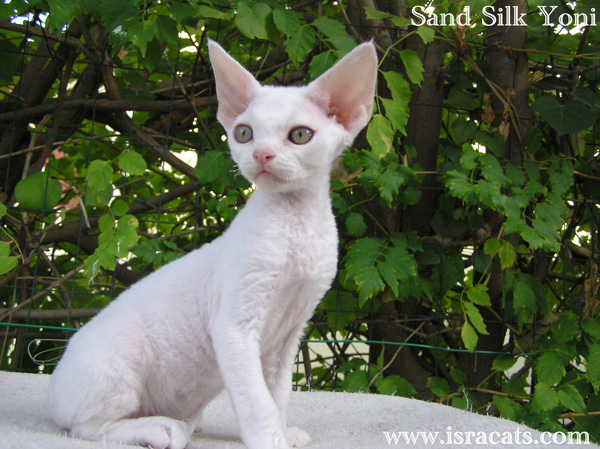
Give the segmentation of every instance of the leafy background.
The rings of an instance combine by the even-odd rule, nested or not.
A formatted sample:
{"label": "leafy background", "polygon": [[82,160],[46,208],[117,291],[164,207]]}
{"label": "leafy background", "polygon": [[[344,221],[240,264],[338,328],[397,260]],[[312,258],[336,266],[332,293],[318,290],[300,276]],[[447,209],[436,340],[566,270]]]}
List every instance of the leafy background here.
{"label": "leafy background", "polygon": [[0,197],[0,320],[2,369],[50,372],[69,335],[129,285],[152,270],[221,235],[252,192],[252,186],[237,175],[215,116],[216,99],[206,52],[206,38],[216,39],[263,82],[287,85],[313,80],[359,42],[373,38],[380,56],[380,75],[373,120],[332,172],[332,197],[341,240],[339,275],[311,321],[299,354],[294,384],[299,388],[323,388],[412,396],[519,421],[540,429],[585,431],[600,440],[600,322],[598,318],[598,134],[599,26],[545,26],[537,6],[557,6],[551,21],[590,17],[595,1],[503,0],[492,3],[497,9],[513,7],[527,14],[527,27],[483,26],[479,13],[486,0],[432,2],[432,12],[456,14],[471,6],[473,27],[430,22],[427,26],[411,27],[410,8],[419,2],[347,1],[250,1],[20,0],[0,5]]}

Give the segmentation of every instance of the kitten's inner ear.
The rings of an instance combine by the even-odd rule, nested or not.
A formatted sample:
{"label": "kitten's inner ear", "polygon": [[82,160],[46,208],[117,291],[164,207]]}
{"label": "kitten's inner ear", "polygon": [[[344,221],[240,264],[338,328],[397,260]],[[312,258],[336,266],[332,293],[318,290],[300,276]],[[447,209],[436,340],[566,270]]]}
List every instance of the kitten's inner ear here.
{"label": "kitten's inner ear", "polygon": [[209,55],[215,78],[218,102],[217,120],[227,129],[231,127],[238,116],[244,112],[252,100],[258,93],[260,85],[250,72],[249,72],[216,43],[210,40],[208,44],[209,50]]}
{"label": "kitten's inner ear", "polygon": [[312,101],[325,108],[328,114],[332,116],[354,136],[369,122],[372,113],[377,75],[378,61],[374,44],[369,42],[360,45],[345,56],[330,69],[309,85],[309,97]]}

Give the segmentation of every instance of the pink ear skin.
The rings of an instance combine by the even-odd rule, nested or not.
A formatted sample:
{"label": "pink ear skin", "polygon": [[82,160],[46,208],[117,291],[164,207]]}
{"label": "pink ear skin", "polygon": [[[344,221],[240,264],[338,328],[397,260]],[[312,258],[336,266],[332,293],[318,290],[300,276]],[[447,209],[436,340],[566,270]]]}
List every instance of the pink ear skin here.
{"label": "pink ear skin", "polygon": [[371,117],[377,77],[378,63],[375,47],[371,41],[360,45],[346,55],[331,68],[308,86],[310,99],[320,106],[326,108],[328,115],[332,116],[354,136],[367,124]]}
{"label": "pink ear skin", "polygon": [[209,55],[215,78],[218,102],[217,120],[227,129],[231,127],[238,116],[245,111],[249,104],[259,91],[260,85],[250,72],[249,72],[215,42],[209,39],[208,45],[209,51]]}

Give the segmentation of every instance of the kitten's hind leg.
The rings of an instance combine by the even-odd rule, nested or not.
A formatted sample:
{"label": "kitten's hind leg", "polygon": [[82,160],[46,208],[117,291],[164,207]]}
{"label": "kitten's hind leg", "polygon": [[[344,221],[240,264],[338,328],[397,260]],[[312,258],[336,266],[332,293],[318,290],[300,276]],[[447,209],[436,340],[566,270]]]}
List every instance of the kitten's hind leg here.
{"label": "kitten's hind leg", "polygon": [[153,416],[134,419],[126,419],[104,424],[99,428],[88,423],[78,425],[72,428],[70,434],[87,439],[109,441],[150,446],[154,449],[184,449],[189,444],[190,440],[187,426],[184,422],[161,416]]}
{"label": "kitten's hind leg", "polygon": [[187,427],[189,435],[191,435],[195,432],[199,432],[202,431],[203,424],[204,422],[203,417],[203,413],[204,409],[202,409],[193,416],[185,420]]}

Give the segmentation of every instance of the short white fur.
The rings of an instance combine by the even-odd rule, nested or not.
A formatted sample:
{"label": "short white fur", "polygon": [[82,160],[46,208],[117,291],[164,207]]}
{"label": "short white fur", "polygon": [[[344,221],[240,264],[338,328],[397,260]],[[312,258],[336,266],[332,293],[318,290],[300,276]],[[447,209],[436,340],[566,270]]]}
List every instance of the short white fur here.
{"label": "short white fur", "polygon": [[[243,175],[258,187],[222,237],[161,268],[128,289],[72,337],[65,353],[52,376],[47,402],[55,423],[80,438],[146,445],[159,449],[182,449],[190,446],[191,434],[200,427],[202,409],[225,387],[229,393],[238,419],[242,440],[248,449],[285,449],[309,444],[309,435],[296,428],[288,428],[286,413],[291,387],[292,364],[306,323],[334,278],[337,264],[337,233],[329,195],[329,174],[332,164],[370,119],[377,74],[377,56],[372,42],[360,45],[318,79],[304,87],[264,87],[216,43],[208,43],[217,88],[218,118],[226,130],[232,157]],[[314,134],[305,144],[295,144],[287,138],[296,127],[308,128]],[[252,129],[252,139],[243,144],[235,140],[235,130],[241,124]]]}

